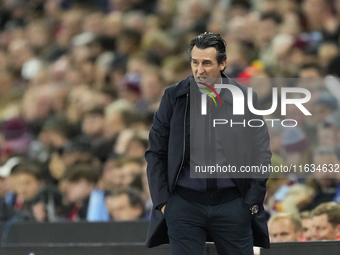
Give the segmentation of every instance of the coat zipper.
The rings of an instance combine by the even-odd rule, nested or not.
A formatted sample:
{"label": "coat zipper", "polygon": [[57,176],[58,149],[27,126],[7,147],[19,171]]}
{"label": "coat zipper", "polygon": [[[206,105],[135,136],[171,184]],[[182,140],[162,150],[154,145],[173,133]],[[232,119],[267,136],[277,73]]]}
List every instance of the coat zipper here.
{"label": "coat zipper", "polygon": [[185,148],[186,142],[185,144],[186,126],[186,119],[188,104],[188,92],[186,95],[186,106],[184,116],[184,130],[183,147],[183,151],[182,160],[179,170],[178,170],[176,178],[174,183],[172,191],[173,189],[174,191],[177,182],[178,180],[179,175],[183,166],[185,153]]}

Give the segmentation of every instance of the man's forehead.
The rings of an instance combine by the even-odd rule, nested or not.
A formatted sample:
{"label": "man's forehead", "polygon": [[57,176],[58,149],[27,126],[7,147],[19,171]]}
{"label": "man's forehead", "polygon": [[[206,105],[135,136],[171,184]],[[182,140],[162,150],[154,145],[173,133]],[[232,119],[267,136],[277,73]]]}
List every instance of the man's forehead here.
{"label": "man's forehead", "polygon": [[328,215],[326,214],[323,214],[319,215],[313,216],[312,223],[315,223],[313,224],[314,226],[316,222],[317,222],[319,226],[321,222],[322,223],[326,224],[329,223],[328,220]]}
{"label": "man's forehead", "polygon": [[210,47],[203,49],[197,48],[199,47],[194,46],[194,48],[192,50],[192,58],[195,59],[203,59],[212,60],[216,60],[216,56],[217,52],[215,48],[214,47]]}

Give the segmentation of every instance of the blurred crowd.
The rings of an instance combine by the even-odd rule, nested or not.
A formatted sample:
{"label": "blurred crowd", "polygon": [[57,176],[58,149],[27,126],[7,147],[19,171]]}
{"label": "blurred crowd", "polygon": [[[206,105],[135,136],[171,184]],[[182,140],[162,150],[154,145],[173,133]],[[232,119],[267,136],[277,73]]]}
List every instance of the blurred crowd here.
{"label": "blurred crowd", "polygon": [[[194,36],[206,31],[218,33],[227,41],[227,63],[226,74],[253,88],[257,92],[262,109],[269,109],[272,102],[272,87],[279,86],[299,87],[310,90],[311,98],[305,106],[313,116],[306,115],[294,105],[287,105],[286,117],[281,115],[280,107],[271,115],[271,119],[295,119],[298,125],[286,128],[279,124],[268,124],[270,134],[273,166],[295,166],[298,171],[289,175],[279,172],[271,174],[267,184],[268,190],[264,205],[268,213],[270,234],[272,242],[332,239],[340,238],[340,112],[339,108],[340,96],[340,0],[148,0],[2,0],[0,6],[0,221],[27,220],[42,222],[73,221],[99,221],[148,219],[152,204],[148,188],[144,155],[148,142],[148,133],[165,88],[192,74],[187,54],[188,44]],[[334,235],[317,234],[325,223]],[[289,226],[284,224],[291,224],[292,233],[286,233]],[[291,240],[281,236],[294,236]]]}

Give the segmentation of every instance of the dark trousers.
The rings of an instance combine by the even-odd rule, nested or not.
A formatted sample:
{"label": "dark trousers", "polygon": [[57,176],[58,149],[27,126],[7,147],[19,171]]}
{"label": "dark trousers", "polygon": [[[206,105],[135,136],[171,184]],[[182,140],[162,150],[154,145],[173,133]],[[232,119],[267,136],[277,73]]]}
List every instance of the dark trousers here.
{"label": "dark trousers", "polygon": [[251,226],[251,212],[243,200],[243,198],[238,198],[222,204],[214,205],[202,204],[186,200],[175,194],[170,197],[165,209],[164,216],[166,220],[170,242],[170,255],[202,255],[204,252],[205,244],[208,233],[213,240],[219,255],[253,255],[253,240]]}

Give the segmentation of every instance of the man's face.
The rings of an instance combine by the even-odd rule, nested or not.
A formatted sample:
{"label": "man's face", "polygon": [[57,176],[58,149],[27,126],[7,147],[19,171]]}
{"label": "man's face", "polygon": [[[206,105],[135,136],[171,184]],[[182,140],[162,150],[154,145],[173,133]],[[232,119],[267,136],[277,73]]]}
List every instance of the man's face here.
{"label": "man's face", "polygon": [[16,190],[18,197],[24,201],[28,200],[34,197],[37,193],[42,183],[32,175],[27,173],[19,173],[15,175],[16,185]]}
{"label": "man's face", "polygon": [[111,216],[117,221],[122,221],[133,220],[137,219],[141,216],[142,212],[142,208],[138,207],[134,207],[130,204],[128,195],[125,193],[115,197],[107,197],[106,200],[106,206]]}
{"label": "man's face", "polygon": [[312,240],[313,233],[312,224],[312,219],[302,219],[301,222],[302,220],[303,230],[303,236],[307,241]]}
{"label": "man's face", "polygon": [[191,66],[192,70],[195,80],[198,84],[198,86],[203,87],[199,82],[209,84],[207,85],[212,85],[217,82],[220,83],[220,81],[216,82],[221,76],[220,72],[223,70],[226,64],[226,59],[219,65],[216,58],[217,52],[215,48],[211,47],[204,49],[200,49],[194,46],[192,50],[191,61]]}
{"label": "man's face", "polygon": [[92,183],[91,183],[84,178],[78,179],[80,180],[69,182],[71,181],[66,181],[66,189],[64,195],[65,198],[67,202],[71,203],[75,203],[83,201],[86,197],[88,197],[94,188],[96,186]]}
{"label": "man's face", "polygon": [[302,232],[298,231],[295,231],[294,226],[290,219],[282,218],[281,219],[277,219],[277,220],[272,222],[268,225],[270,237],[270,241],[273,242],[285,242],[300,241],[302,237]]}
{"label": "man's face", "polygon": [[339,228],[340,230],[340,225],[336,226],[338,227],[332,227],[334,226],[330,223],[329,223],[327,214],[323,214],[318,216],[314,216],[312,220],[313,236],[313,240],[335,240],[339,237],[340,233]]}

